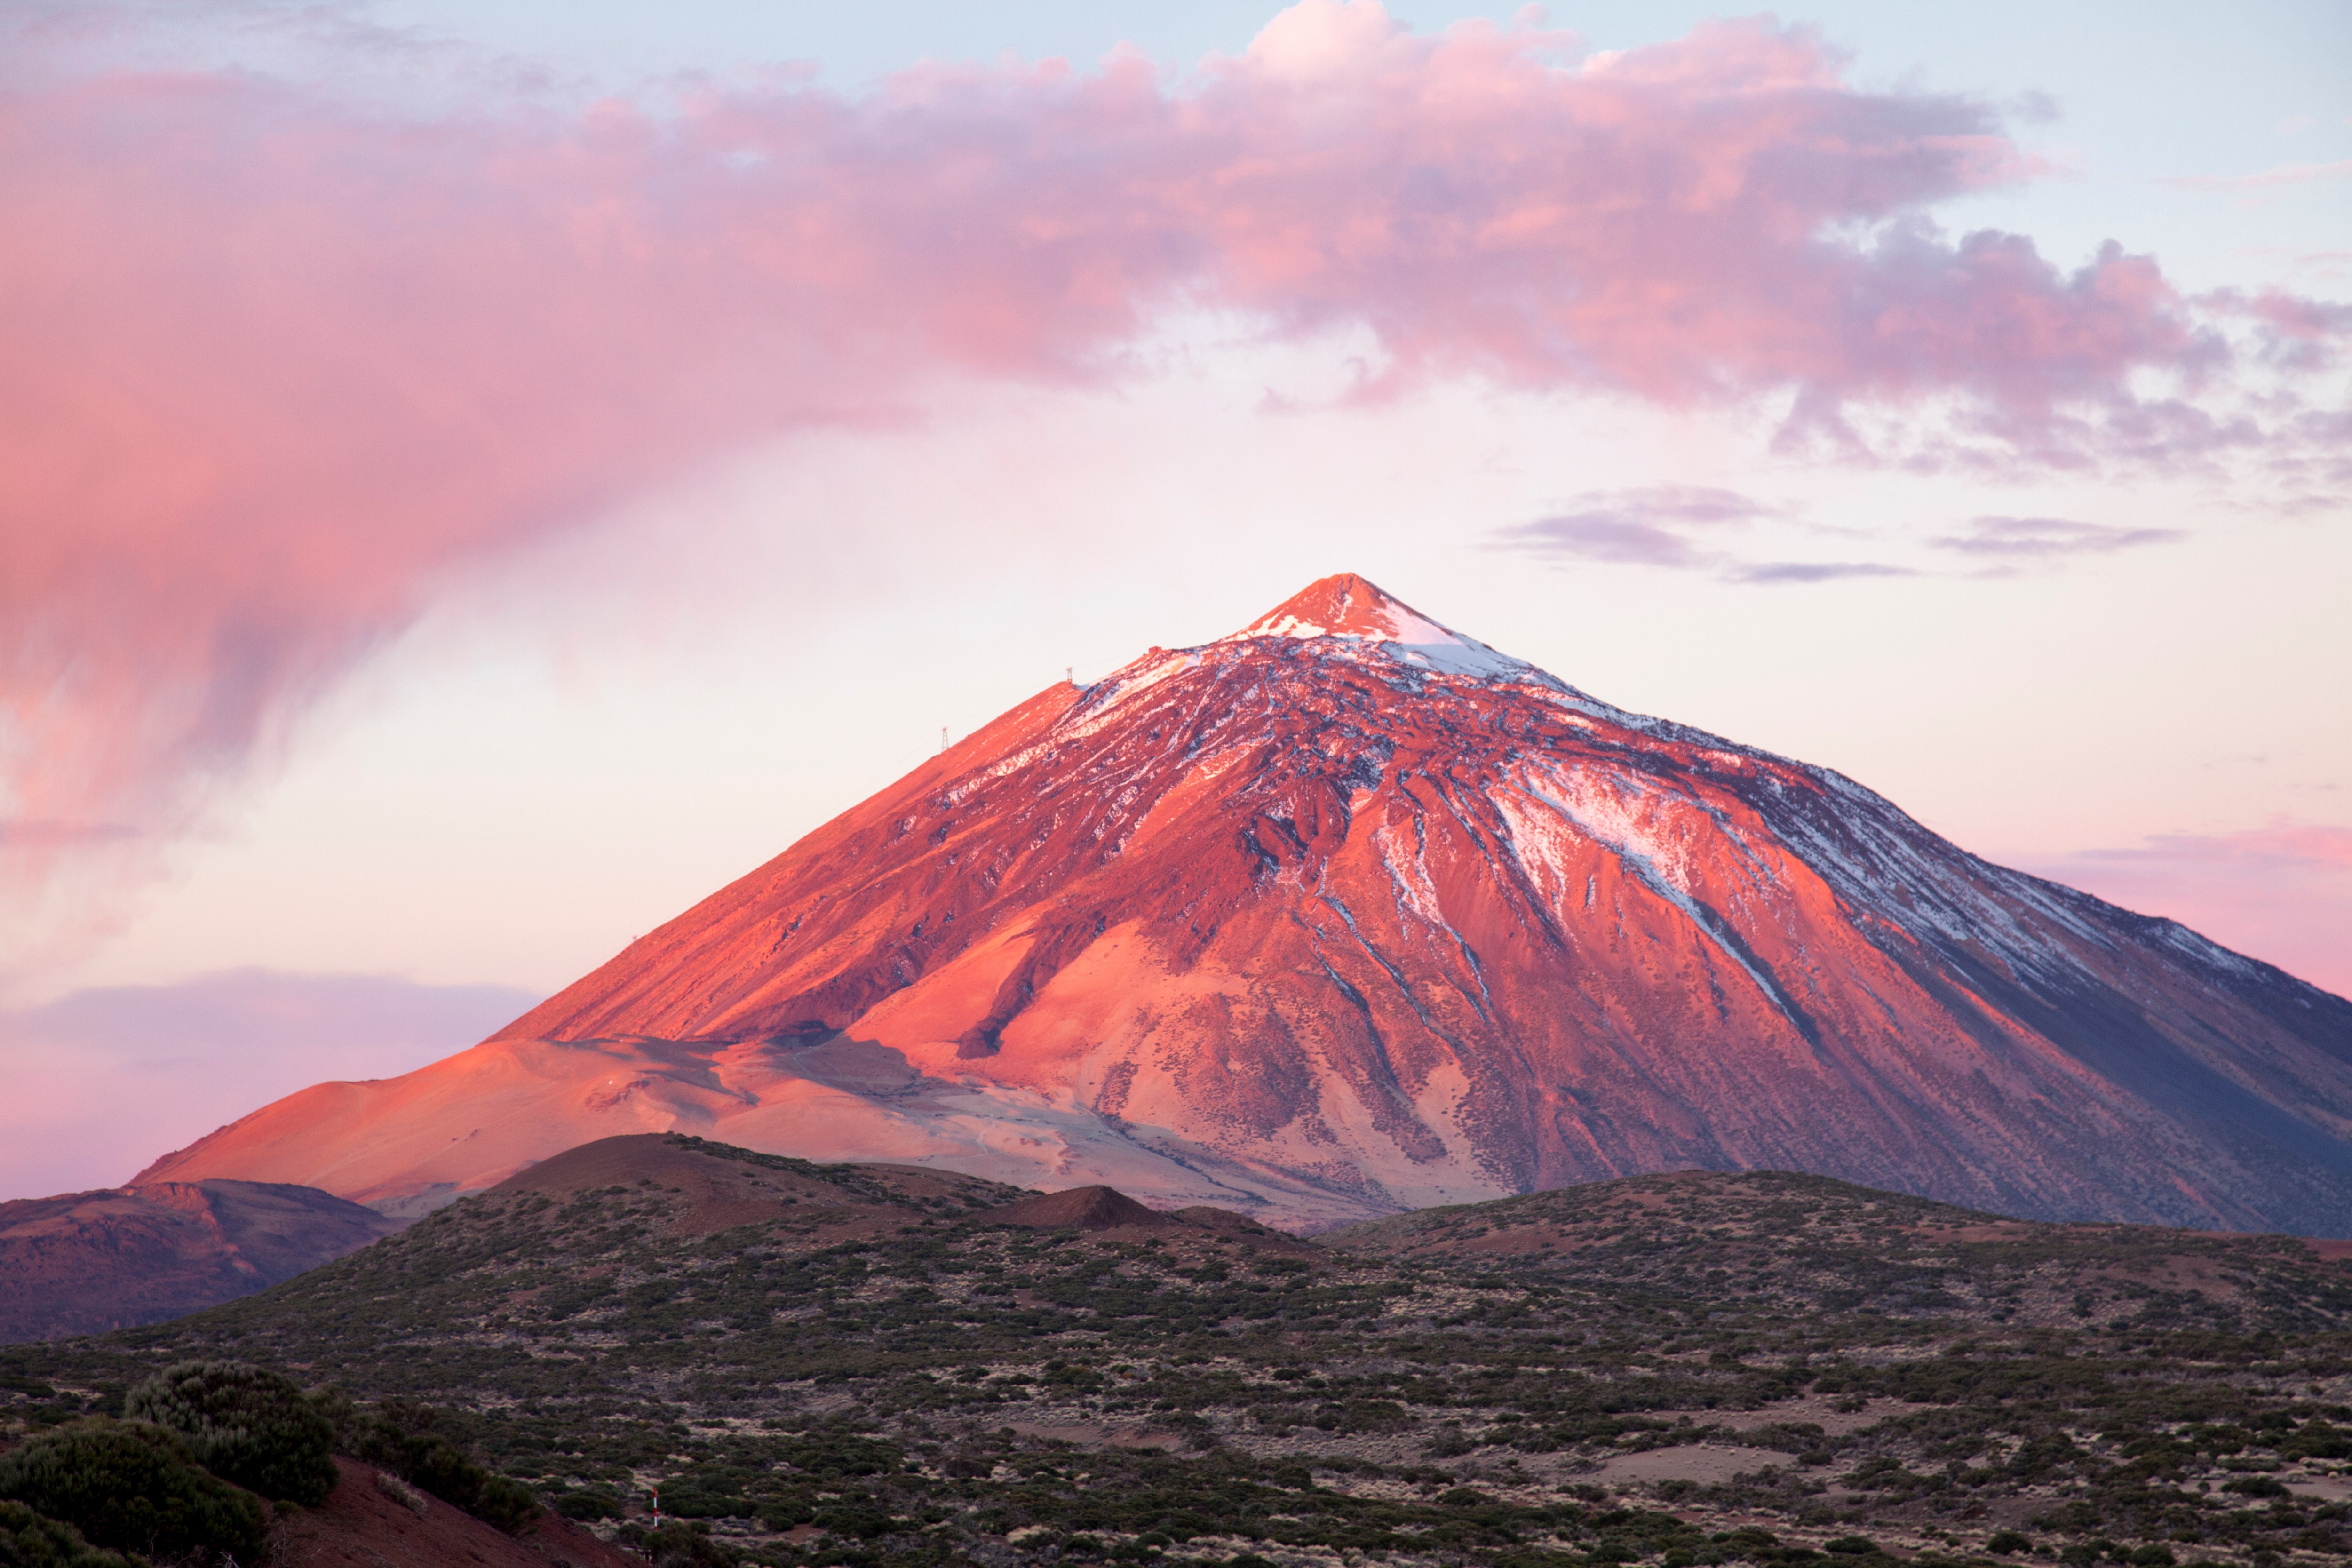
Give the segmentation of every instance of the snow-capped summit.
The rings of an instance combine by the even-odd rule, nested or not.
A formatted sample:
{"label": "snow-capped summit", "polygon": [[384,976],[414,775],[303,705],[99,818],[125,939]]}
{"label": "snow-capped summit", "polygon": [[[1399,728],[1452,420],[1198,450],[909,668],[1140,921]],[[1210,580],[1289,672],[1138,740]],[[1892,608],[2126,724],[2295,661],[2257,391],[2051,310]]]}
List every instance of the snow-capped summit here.
{"label": "snow-capped summit", "polygon": [[1333,638],[1374,645],[1390,655],[1423,668],[1487,678],[1527,679],[1540,676],[1534,667],[1455,631],[1418,612],[1356,574],[1340,574],[1318,580],[1249,626],[1220,640],[1228,644],[1263,637],[1306,639]]}
{"label": "snow-capped summit", "polygon": [[1411,644],[1466,641],[1456,633],[1416,611],[1355,574],[1339,574],[1315,581],[1246,627],[1220,641],[1236,641],[1261,637],[1329,637]]}
{"label": "snow-capped summit", "polygon": [[290,1181],[381,1204],[421,1206],[599,1136],[676,1127],[803,1158],[913,1161],[1050,1188],[1101,1183],[1161,1204],[1219,1203],[1304,1228],[1405,1208],[1679,1167],[1800,1169],[2010,1213],[2352,1235],[2352,1005],[2184,931],[1974,858],[1840,774],[1596,702],[1348,575],[1322,580],[1232,638],[1147,655],[1101,682],[1052,686],[640,941],[481,1046],[398,1079],[309,1089],[155,1164],[142,1179]]}

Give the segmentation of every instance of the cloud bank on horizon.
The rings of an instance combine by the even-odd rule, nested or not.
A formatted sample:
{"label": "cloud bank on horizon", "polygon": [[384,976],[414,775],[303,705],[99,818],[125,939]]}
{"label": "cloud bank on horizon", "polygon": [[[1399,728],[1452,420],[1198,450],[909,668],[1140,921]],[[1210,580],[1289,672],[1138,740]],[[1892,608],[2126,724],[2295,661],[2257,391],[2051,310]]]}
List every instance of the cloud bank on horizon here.
{"label": "cloud bank on horizon", "polygon": [[[476,103],[415,113],[231,71],[41,72],[33,34],[0,96],[0,885],[36,900],[79,867],[151,855],[282,743],[291,721],[472,564],[576,525],[641,488],[778,433],[908,418],[944,380],[1112,388],[1150,373],[1143,346],[1171,321],[1208,313],[1280,342],[1353,335],[1371,347],[1349,397],[1379,401],[1454,378],[1685,407],[1772,404],[1783,448],[1821,460],[2001,472],[2243,462],[2306,490],[2343,482],[2348,416],[2308,392],[2352,330],[2352,310],[2295,297],[2183,294],[2154,258],[2112,246],[2070,268],[2014,233],[1945,233],[1937,205],[2042,174],[1983,103],[1917,91],[1862,91],[1817,35],[1759,21],[1711,23],[1672,43],[1585,58],[1567,35],[1471,23],[1422,37],[1368,0],[1302,0],[1234,56],[1177,78],[1130,54],[1086,71],[1048,64],[909,70],[859,96],[786,79],[650,106],[607,100],[582,113]],[[1675,529],[1707,519],[1593,512],[1549,521],[1552,548],[1713,556]],[[1984,520],[1948,548],[1990,562],[2139,544],[2063,520]],[[1736,568],[1760,583],[1832,568],[1767,563]]]}
{"label": "cloud bank on horizon", "polygon": [[398,1075],[471,1045],[541,999],[536,994],[501,986],[428,985],[381,975],[282,974],[252,969],[210,974],[173,984],[92,988],[37,1007],[0,1010],[0,1059],[5,1062],[12,1092],[0,1106],[0,1197],[31,1196],[121,1184],[154,1159],[268,1101],[322,1079],[363,1079]]}

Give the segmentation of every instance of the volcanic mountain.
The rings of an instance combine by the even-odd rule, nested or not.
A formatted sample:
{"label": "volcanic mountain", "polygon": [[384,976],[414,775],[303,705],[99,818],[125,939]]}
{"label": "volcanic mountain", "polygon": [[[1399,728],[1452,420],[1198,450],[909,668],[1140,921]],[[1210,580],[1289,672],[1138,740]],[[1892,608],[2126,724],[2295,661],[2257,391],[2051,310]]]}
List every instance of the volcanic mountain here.
{"label": "volcanic mountain", "polygon": [[1320,581],[1231,637],[1145,656],[1102,681],[1045,690],[640,941],[479,1047],[398,1079],[315,1086],[155,1163],[142,1180],[215,1175],[304,1183],[390,1207],[479,1188],[591,1137],[673,1128],[805,1158],[918,1161],[1028,1185],[1110,1184],[1165,1205],[1213,1203],[1305,1229],[1411,1208],[1679,1167],[1801,1170],[2018,1215],[2352,1234],[2352,1005],[2185,931],[1969,856],[1843,775],[1609,706],[1343,575]]}

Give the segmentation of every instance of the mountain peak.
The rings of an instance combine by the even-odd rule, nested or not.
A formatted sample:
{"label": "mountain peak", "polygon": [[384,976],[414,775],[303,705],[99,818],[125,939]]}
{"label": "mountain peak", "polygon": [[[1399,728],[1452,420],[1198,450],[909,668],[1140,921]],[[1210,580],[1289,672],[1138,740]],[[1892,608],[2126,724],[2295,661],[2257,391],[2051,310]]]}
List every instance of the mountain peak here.
{"label": "mountain peak", "polygon": [[1318,637],[1329,636],[1410,645],[1463,640],[1449,629],[1425,616],[1357,574],[1341,573],[1314,582],[1225,641],[1263,637]]}
{"label": "mountain peak", "polygon": [[1317,580],[1244,628],[1220,640],[1228,644],[1259,638],[1337,639],[1373,646],[1382,653],[1415,666],[1463,675],[1509,679],[1535,679],[1557,687],[1558,683],[1534,668],[1433,620],[1356,574],[1342,573]]}

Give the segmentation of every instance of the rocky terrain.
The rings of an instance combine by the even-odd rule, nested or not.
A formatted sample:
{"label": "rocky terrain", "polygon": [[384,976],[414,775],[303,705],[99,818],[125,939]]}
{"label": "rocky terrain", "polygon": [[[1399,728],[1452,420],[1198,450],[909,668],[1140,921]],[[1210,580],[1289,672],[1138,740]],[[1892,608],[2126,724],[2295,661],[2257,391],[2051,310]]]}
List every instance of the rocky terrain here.
{"label": "rocky terrain", "polygon": [[211,1178],[196,1183],[164,1182],[0,1204],[0,1342],[63,1337],[159,1321],[258,1291],[396,1231],[402,1223],[315,1188]]}
{"label": "rocky terrain", "polygon": [[145,1177],[298,1180],[371,1203],[425,1204],[489,1186],[569,1145],[610,1133],[677,1129],[804,1155],[917,1163],[1025,1185],[1109,1184],[1168,1207],[1214,1204],[1305,1232],[1403,1210],[1679,1167],[1805,1170],[2010,1214],[2352,1236],[2352,1005],[2193,934],[1970,857],[1843,775],[1614,708],[1415,613],[1357,577],[1332,577],[1218,643],[1150,653],[1100,682],[1048,689],[651,934],[480,1047],[397,1079],[311,1088],[155,1163]]}
{"label": "rocky terrain", "polygon": [[0,1352],[0,1415],[16,1433],[105,1407],[158,1363],[192,1355],[240,1357],[428,1421],[535,1491],[547,1509],[666,1561],[893,1568],[899,1564],[1141,1563],[1225,1568],[1364,1564],[1921,1564],[2032,1562],[2321,1568],[2352,1553],[2352,1247],[2284,1237],[2019,1222],[1812,1176],[1674,1173],[1379,1220],[1307,1243],[1226,1212],[1156,1213],[1099,1188],[1036,1195],[921,1170],[811,1164],[673,1135],[610,1141],[575,1152],[275,1289],[165,1325]]}

